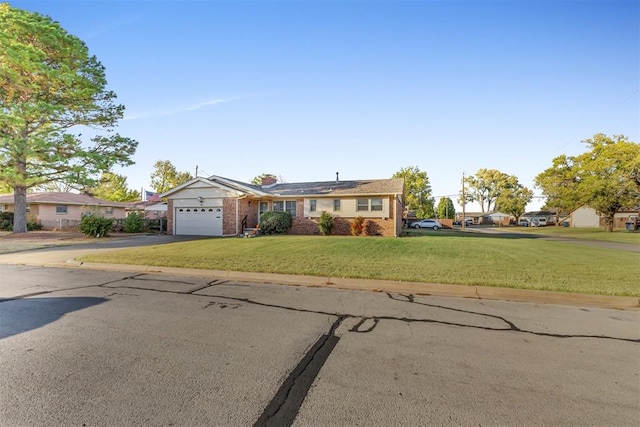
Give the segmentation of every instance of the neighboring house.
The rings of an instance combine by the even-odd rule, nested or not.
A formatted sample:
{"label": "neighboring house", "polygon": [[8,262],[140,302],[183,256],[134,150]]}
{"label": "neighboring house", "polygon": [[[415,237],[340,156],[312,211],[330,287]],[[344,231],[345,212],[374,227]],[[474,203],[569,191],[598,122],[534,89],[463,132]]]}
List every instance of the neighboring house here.
{"label": "neighboring house", "polygon": [[135,212],[139,215],[147,219],[153,219],[166,218],[167,214],[167,203],[160,201],[148,201],[144,201],[132,203],[127,203],[127,216],[131,213]]}
{"label": "neighboring house", "polygon": [[[95,213],[110,218],[118,219],[125,217],[125,203],[113,202],[95,198],[88,195],[64,192],[38,192],[27,194],[27,221],[41,224],[46,230],[55,228],[62,229],[76,227],[85,213]],[[0,211],[7,212],[14,212],[14,195],[10,194],[0,195]]]}
{"label": "neighboring house", "polygon": [[600,228],[600,215],[592,208],[587,206],[583,206],[570,213],[570,227],[591,228]]}
{"label": "neighboring house", "polygon": [[[487,213],[479,212],[465,212],[465,219],[468,226],[470,222],[475,225],[509,225],[510,223],[511,216],[508,214],[496,211]],[[462,212],[456,212],[456,220],[462,222]]]}
{"label": "neighboring house", "polygon": [[[497,211],[487,213],[480,216],[480,224],[501,225],[509,225],[512,218],[510,214],[505,213]],[[515,217],[514,220],[515,222]]]}
{"label": "neighboring house", "polygon": [[351,223],[355,217],[362,216],[365,220],[366,235],[399,236],[402,230],[402,209],[401,199],[404,188],[404,178],[348,181],[336,181],[299,183],[277,183],[274,178],[264,178],[261,185],[249,184],[218,176],[206,178],[198,177],[161,195],[168,199],[167,217],[168,221],[168,234],[185,235],[229,236],[241,234],[245,229],[256,227],[262,213],[268,211],[288,211],[294,219],[289,234],[309,235],[318,233],[318,219],[323,210],[334,216],[334,234],[349,235]]}
{"label": "neighboring house", "polygon": [[[473,224],[475,225],[480,224],[480,219],[484,213],[480,212],[465,212],[464,219],[465,220],[467,225]],[[461,212],[456,212],[456,221],[462,222],[463,218],[463,213]]]}
{"label": "neighboring house", "polygon": [[529,224],[538,222],[545,225],[554,225],[556,220],[556,213],[551,211],[534,211],[532,212],[528,212],[524,214],[520,217],[520,222],[527,221]]}
{"label": "neighboring house", "polygon": [[[595,209],[585,205],[571,212],[570,217],[570,226],[573,227],[597,228],[606,226],[605,225],[604,217],[598,212]],[[630,222],[639,216],[640,216],[640,206],[630,209],[620,209],[614,216],[613,228],[625,228],[627,222]]]}

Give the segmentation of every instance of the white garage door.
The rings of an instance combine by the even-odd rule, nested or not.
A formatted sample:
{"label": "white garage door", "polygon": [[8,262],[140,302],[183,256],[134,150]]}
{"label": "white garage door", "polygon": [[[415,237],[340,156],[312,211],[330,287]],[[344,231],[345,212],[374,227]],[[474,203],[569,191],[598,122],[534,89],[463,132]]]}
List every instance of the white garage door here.
{"label": "white garage door", "polygon": [[222,236],[222,208],[202,207],[185,207],[175,209],[175,229],[174,234],[179,235],[193,235],[216,236]]}

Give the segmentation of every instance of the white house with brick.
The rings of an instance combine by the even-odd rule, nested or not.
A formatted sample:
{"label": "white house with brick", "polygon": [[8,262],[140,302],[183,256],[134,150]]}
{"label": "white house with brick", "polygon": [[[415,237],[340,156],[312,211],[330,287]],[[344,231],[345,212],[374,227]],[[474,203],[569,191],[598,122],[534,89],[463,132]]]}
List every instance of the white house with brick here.
{"label": "white house with brick", "polygon": [[252,228],[256,226],[262,213],[268,211],[287,211],[292,215],[293,221],[289,234],[309,235],[318,233],[318,222],[321,212],[326,211],[334,217],[334,229],[332,234],[345,235],[350,234],[351,221],[358,216],[364,217],[366,235],[399,236],[402,230],[402,196],[404,189],[404,179],[400,178],[347,181],[339,181],[336,173],[336,181],[296,183],[279,183],[272,177],[263,178],[262,185],[255,185],[218,176],[198,177],[162,194],[168,201],[167,212],[168,234],[184,235],[229,236],[239,235],[247,228]]}
{"label": "white house with brick", "polygon": [[[570,226],[573,227],[596,228],[605,226],[605,222],[603,216],[593,208],[586,205],[584,205],[570,213]],[[640,206],[628,209],[622,209],[614,214],[613,225],[614,228],[625,228],[626,223],[633,221],[640,216]]]}

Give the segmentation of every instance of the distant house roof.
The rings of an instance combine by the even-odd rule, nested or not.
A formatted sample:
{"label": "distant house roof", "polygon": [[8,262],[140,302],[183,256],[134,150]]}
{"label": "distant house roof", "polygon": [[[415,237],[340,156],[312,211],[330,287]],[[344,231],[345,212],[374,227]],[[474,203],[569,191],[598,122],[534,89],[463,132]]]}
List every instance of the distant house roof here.
{"label": "distant house roof", "polygon": [[342,181],[311,182],[299,183],[278,183],[267,186],[255,185],[217,176],[212,176],[206,179],[197,178],[162,194],[163,198],[197,181],[207,181],[212,184],[216,183],[239,192],[261,197],[290,197],[329,196],[388,195],[402,195],[404,190],[404,179],[400,178]]}
{"label": "distant house roof", "polygon": [[[32,193],[27,193],[27,204],[54,204],[77,205],[103,206],[114,207],[124,207],[129,205],[126,203],[109,201],[95,198],[86,194],[82,194],[65,192],[36,192]],[[14,204],[14,194],[5,194],[0,196],[0,204]]]}
{"label": "distant house roof", "polygon": [[510,214],[498,211],[494,211],[486,213],[485,213],[480,216],[487,217],[495,218],[498,217],[502,217],[506,218],[511,216]]}
{"label": "distant house roof", "polygon": [[528,217],[547,216],[555,216],[556,214],[556,212],[550,211],[531,211],[533,212],[528,212],[523,215],[523,217]]}

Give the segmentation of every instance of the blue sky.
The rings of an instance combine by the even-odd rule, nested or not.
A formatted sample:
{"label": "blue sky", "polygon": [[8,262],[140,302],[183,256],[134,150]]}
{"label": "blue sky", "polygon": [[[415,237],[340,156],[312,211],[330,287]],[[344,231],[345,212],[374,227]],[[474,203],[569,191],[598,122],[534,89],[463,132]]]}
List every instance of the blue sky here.
{"label": "blue sky", "polygon": [[[150,189],[150,176],[155,160],[169,160],[180,170],[220,176],[247,181],[263,173],[273,173],[288,182],[333,180],[338,171],[342,180],[387,178],[403,167],[415,166],[428,173],[435,197],[458,194],[462,173],[473,174],[480,168],[494,168],[516,176],[531,189],[535,175],[550,166],[552,158],[563,153],[571,155],[586,151],[580,141],[599,132],[625,135],[640,143],[640,2],[634,1],[210,1],[10,1],[13,6],[51,16],[69,32],[83,39],[106,68],[110,87],[126,107],[126,116],[117,131],[140,142],[134,166],[116,171],[127,176],[129,187]],[[529,208],[536,208],[543,201],[536,199]]]}

